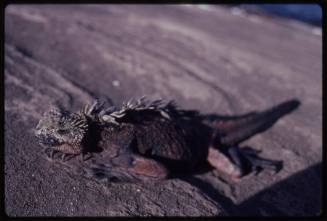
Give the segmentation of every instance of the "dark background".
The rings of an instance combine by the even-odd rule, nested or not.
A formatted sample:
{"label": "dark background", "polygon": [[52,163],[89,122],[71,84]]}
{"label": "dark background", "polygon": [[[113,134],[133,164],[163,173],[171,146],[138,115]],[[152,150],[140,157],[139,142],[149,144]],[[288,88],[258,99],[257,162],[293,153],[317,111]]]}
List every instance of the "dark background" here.
{"label": "dark background", "polygon": [[283,17],[293,19],[311,24],[317,26],[321,27],[322,25],[322,8],[317,4],[240,4],[239,7],[250,10],[260,10],[264,12]]}

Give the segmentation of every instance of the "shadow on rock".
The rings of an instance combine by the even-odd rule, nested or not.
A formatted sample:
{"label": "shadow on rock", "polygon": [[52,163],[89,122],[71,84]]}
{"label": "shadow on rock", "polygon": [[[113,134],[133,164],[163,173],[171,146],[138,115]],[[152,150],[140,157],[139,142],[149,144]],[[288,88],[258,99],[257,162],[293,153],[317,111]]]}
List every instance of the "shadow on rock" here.
{"label": "shadow on rock", "polygon": [[239,215],[244,216],[319,216],[322,212],[322,163],[318,163],[302,171],[297,173],[282,181],[258,193],[248,199],[236,207],[239,212]]}
{"label": "shadow on rock", "polygon": [[223,206],[229,215],[228,216],[244,217],[251,216],[312,216],[317,216],[321,215],[322,211],[322,164],[318,163],[304,170],[299,172],[272,186],[261,191],[240,204],[239,205],[235,204],[232,200],[222,194],[210,184],[198,178],[190,177],[192,176],[180,178],[183,180],[198,188],[211,199]]}

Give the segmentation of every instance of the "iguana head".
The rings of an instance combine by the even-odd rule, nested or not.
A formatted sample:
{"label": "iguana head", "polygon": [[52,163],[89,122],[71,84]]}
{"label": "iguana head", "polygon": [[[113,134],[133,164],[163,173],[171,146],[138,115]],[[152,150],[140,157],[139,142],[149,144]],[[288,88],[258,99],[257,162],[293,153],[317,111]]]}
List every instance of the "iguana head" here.
{"label": "iguana head", "polygon": [[88,121],[86,115],[79,113],[71,113],[67,111],[60,109],[56,108],[52,108],[47,112],[46,112],[40,120],[36,127],[35,134],[38,139],[40,144],[47,147],[51,147],[61,149],[57,147],[64,145],[68,152],[78,154],[82,149],[82,142],[84,137],[87,132],[88,128]]}

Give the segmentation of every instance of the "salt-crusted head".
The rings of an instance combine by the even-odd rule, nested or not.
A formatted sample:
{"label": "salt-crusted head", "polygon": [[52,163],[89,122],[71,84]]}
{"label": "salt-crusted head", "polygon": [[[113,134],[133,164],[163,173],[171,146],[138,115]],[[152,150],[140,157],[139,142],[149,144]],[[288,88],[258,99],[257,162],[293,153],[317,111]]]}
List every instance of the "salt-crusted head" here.
{"label": "salt-crusted head", "polygon": [[70,113],[70,112],[55,108],[51,108],[48,112],[46,112],[40,120],[36,127],[35,134],[39,140],[39,143],[43,145],[48,147],[52,147],[59,146],[64,144],[69,145],[76,147],[81,146],[82,141],[88,129],[88,122],[86,116],[80,113]]}

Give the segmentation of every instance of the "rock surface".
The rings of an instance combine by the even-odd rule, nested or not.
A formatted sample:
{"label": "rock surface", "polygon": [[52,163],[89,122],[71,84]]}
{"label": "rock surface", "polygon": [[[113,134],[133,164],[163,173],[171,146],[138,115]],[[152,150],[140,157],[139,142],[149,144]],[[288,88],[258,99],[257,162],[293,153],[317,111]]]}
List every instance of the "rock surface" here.
{"label": "rock surface", "polygon": [[[177,5],[173,6],[91,5],[80,6],[64,5],[10,5],[5,10],[5,210],[8,216],[222,216],[272,216],[276,215],[297,216],[313,216],[321,213],[322,128],[322,38],[318,31],[312,31],[311,26],[281,19],[256,16],[222,7]],[[205,113],[216,113],[228,115],[237,115],[270,107],[292,98],[298,98],[302,104],[298,110],[280,120],[269,130],[250,139],[243,144],[261,150],[264,157],[284,160],[284,169],[274,176],[266,170],[257,176],[249,175],[238,181],[230,180],[219,175],[216,170],[188,176],[184,179],[176,178],[146,185],[138,184],[103,184],[88,180],[58,162],[47,160],[33,135],[33,130],[41,115],[54,102],[74,111],[97,97],[107,99],[110,104],[120,105],[126,99],[143,94],[175,100],[181,107],[197,109]]]}

